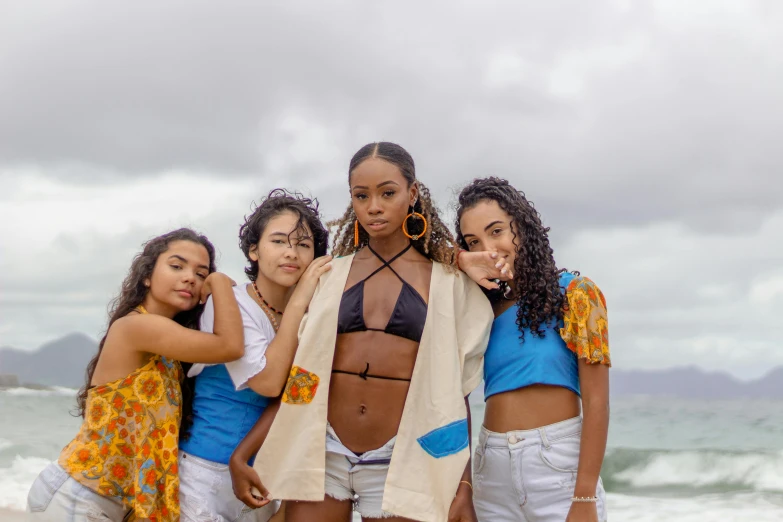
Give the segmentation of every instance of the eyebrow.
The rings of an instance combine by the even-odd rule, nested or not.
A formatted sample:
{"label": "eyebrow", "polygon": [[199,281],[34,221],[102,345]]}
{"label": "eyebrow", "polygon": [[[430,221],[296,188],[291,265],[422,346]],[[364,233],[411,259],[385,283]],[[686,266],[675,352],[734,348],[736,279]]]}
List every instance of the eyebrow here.
{"label": "eyebrow", "polygon": [[[172,258],[177,259],[181,261],[186,264],[188,264],[189,263],[187,259],[179,255],[175,254],[174,254],[170,256],[169,256],[168,260],[171,260]],[[197,269],[198,268],[202,268],[208,271],[209,271],[209,267],[208,267],[204,265],[198,265]]]}
{"label": "eyebrow", "polygon": [[[395,185],[399,186],[400,185],[396,182],[392,180],[387,180],[377,185],[376,188],[379,188],[383,186],[392,184]],[[354,191],[356,189],[364,189],[366,190],[370,188],[366,186],[358,186],[358,185],[353,187]]]}
{"label": "eyebrow", "polygon": [[[496,220],[488,224],[485,228],[484,226],[484,231],[487,231],[492,227],[498,224],[504,224],[504,222],[500,220]],[[472,234],[463,234],[464,239],[465,238],[469,237],[473,237],[476,235]]]}
{"label": "eyebrow", "polygon": [[484,229],[484,231],[488,231],[489,229],[495,225],[500,224],[504,224],[504,222],[500,220],[496,220],[488,224]]}
{"label": "eyebrow", "polygon": [[[293,233],[275,232],[274,232],[269,235],[272,236],[282,236],[287,238]],[[305,234],[300,236],[296,236],[295,239],[301,240],[308,239],[312,239],[312,236],[308,235],[309,234]]]}

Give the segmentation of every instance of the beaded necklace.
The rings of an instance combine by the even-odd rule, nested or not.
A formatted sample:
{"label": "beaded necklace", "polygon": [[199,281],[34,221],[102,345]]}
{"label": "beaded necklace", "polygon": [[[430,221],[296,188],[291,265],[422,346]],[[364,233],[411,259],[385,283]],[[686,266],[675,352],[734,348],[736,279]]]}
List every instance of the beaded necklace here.
{"label": "beaded necklace", "polygon": [[267,316],[272,324],[273,328],[276,333],[279,329],[279,324],[277,319],[274,314],[274,313],[278,314],[282,316],[283,312],[277,310],[266,302],[266,301],[262,296],[255,282],[252,283],[253,287],[257,296],[261,300],[260,306]]}
{"label": "beaded necklace", "polygon": [[259,290],[255,281],[253,281],[252,284],[256,294],[265,306],[272,311],[282,316],[283,315],[283,311],[278,310],[271,306],[262,296]]}

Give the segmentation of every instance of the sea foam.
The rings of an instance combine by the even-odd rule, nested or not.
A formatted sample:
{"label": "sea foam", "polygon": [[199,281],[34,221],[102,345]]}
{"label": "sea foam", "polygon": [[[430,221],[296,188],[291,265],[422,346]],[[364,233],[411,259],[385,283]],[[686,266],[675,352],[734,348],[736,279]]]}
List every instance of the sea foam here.
{"label": "sea foam", "polygon": [[36,457],[23,457],[17,456],[11,463],[10,467],[6,468],[0,468],[0,508],[7,508],[17,510],[24,510],[26,506],[26,502],[27,494],[32,484],[38,475],[51,461],[47,459]]}

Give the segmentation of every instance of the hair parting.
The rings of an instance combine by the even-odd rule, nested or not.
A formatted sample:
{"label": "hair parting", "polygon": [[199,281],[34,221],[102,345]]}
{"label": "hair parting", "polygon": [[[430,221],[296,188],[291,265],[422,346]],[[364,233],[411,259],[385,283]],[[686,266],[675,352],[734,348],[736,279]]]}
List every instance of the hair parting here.
{"label": "hair parting", "polygon": [[[349,182],[352,171],[368,158],[378,158],[397,166],[409,185],[416,183],[418,188],[418,197],[410,212],[415,212],[424,216],[428,225],[418,240],[412,241],[414,248],[430,260],[444,264],[451,270],[456,270],[456,244],[450,231],[440,218],[438,209],[433,202],[428,188],[420,181],[416,180],[415,165],[412,157],[402,146],[388,142],[378,142],[365,145],[354,155],[349,164]],[[353,254],[369,243],[369,236],[362,226],[358,224],[359,238],[355,242],[356,215],[351,204],[340,218],[326,223],[334,235],[333,256],[338,257]],[[411,235],[421,234],[425,224],[411,217],[406,225]]]}

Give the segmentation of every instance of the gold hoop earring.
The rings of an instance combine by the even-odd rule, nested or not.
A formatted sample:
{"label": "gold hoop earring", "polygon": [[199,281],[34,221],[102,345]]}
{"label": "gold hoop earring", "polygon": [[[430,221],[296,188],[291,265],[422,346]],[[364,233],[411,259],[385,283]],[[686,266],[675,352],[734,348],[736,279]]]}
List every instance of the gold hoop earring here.
{"label": "gold hoop earring", "polygon": [[358,219],[355,220],[354,233],[354,246],[357,247],[359,246],[359,226]]}
{"label": "gold hoop earring", "polygon": [[[426,233],[428,224],[425,216],[416,212],[412,212],[407,215],[402,224],[402,229],[406,237],[413,240],[417,240]],[[413,235],[409,234],[407,227],[407,221],[410,217],[414,217],[423,221],[424,223],[424,228],[421,233]]]}

